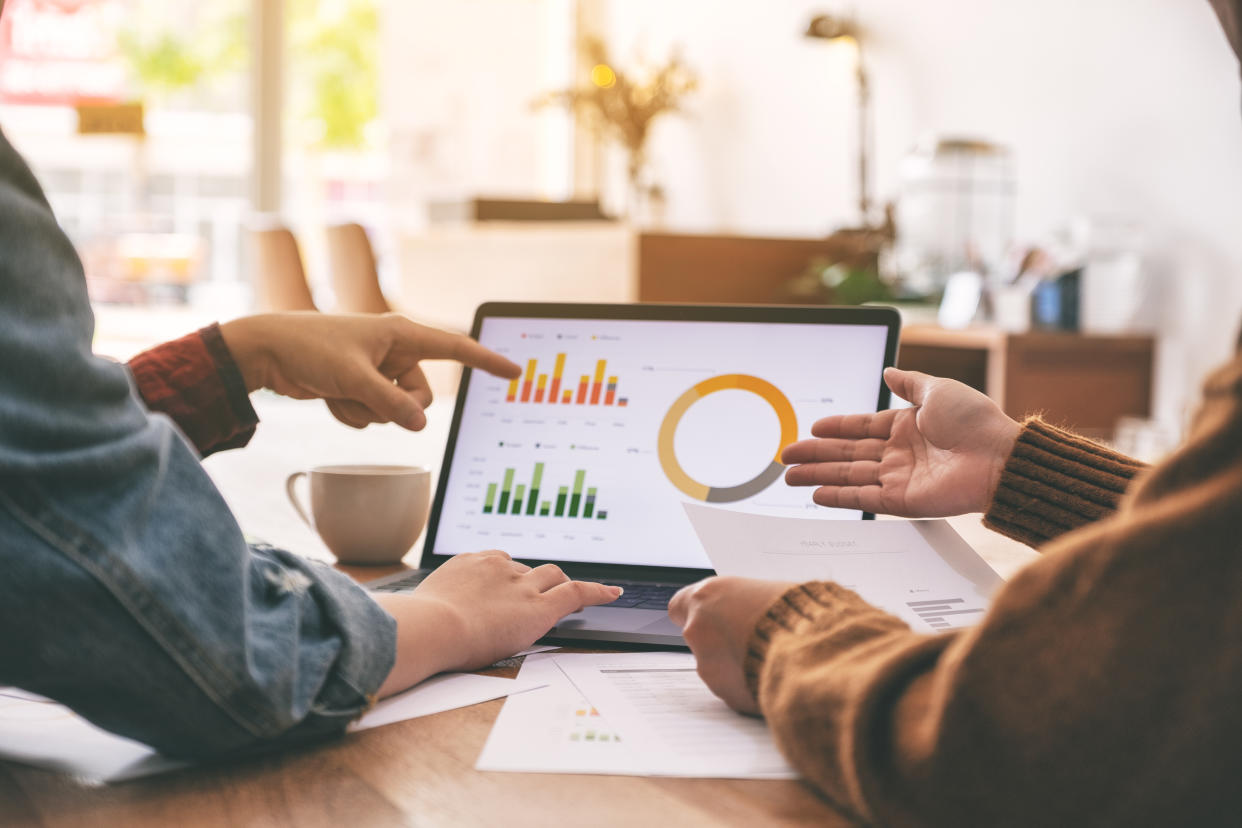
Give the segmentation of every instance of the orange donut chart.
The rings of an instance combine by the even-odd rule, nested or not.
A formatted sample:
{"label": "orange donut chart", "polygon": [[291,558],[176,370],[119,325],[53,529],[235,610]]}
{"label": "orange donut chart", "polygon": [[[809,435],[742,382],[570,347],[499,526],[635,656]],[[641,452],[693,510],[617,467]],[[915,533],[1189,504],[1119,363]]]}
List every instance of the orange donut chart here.
{"label": "orange donut chart", "polygon": [[[723,503],[739,501],[758,494],[780,478],[785,468],[779,459],[782,449],[797,439],[797,416],[787,397],[774,385],[758,377],[742,374],[727,374],[707,379],[693,386],[674,402],[661,425],[658,437],[658,456],[666,476],[677,489],[695,499],[711,503]],[[772,461],[759,475],[741,484],[727,487],[710,487],[693,479],[682,467],[675,454],[674,441],[677,428],[686,411],[697,401],[711,394],[725,390],[743,390],[756,394],[767,402],[778,416],[781,430],[780,440]]]}

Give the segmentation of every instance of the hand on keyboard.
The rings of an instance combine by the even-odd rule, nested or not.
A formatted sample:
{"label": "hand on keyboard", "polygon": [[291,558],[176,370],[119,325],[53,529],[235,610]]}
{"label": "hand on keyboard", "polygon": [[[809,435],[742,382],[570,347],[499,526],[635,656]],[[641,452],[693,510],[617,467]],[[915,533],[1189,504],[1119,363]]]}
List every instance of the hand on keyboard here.
{"label": "hand on keyboard", "polygon": [[669,602],[679,587],[671,585],[649,584],[613,581],[609,584],[623,587],[624,593],[620,598],[606,605],[610,607],[648,609],[667,611]]}

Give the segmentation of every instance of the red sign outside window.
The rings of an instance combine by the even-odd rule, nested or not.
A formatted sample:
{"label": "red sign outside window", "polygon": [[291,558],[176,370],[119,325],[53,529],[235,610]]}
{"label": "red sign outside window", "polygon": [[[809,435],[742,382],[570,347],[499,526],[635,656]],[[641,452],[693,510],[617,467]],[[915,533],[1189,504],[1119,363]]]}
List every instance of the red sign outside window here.
{"label": "red sign outside window", "polygon": [[0,14],[0,102],[36,104],[68,104],[117,102],[126,98],[126,70],[117,52],[116,33],[125,11],[125,0],[4,0]]}

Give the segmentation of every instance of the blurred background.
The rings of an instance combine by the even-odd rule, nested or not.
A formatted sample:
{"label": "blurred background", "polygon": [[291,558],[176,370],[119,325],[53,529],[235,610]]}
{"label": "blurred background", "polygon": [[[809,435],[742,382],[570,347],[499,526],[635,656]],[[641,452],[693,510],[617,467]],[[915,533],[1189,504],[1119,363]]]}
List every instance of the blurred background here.
{"label": "blurred background", "polygon": [[902,364],[956,376],[989,392],[1016,416],[1035,410],[1154,457],[1179,438],[1205,372],[1229,355],[1242,315],[1242,104],[1238,67],[1208,4],[1199,0],[871,0],[853,5],[805,0],[209,0],[6,0],[0,23],[0,126],[32,165],[82,256],[98,316],[97,349],[120,358],[209,322],[265,308],[394,309],[449,327],[466,328],[476,303],[497,299],[899,304],[908,318]]}

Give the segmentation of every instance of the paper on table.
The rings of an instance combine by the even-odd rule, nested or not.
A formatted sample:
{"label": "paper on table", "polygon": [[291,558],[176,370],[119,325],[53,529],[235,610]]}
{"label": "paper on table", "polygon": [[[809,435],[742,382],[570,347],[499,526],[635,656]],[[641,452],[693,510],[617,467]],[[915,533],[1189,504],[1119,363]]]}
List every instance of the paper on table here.
{"label": "paper on table", "polygon": [[684,508],[718,574],[788,581],[831,580],[858,592],[865,599],[902,618],[918,631],[939,631],[973,625],[982,619],[990,599],[1004,581],[944,520],[908,521],[846,521],[775,517],[741,513],[687,503]]}
{"label": "paper on table", "polygon": [[494,724],[476,766],[477,770],[527,772],[644,775],[649,773],[628,745],[560,670],[553,655],[528,656],[518,674],[518,680],[545,685],[538,689],[509,696]]}
{"label": "paper on table", "polygon": [[650,775],[718,778],[791,779],[798,775],[776,748],[772,735],[763,720],[737,714],[714,695],[698,676],[693,655],[687,653],[661,652],[605,654],[563,654],[552,657],[570,680],[617,731]]}
{"label": "paper on table", "polygon": [[66,707],[42,697],[7,688],[0,692],[0,758],[54,770],[96,782],[109,782],[126,780],[186,767],[188,763],[163,757],[144,744],[104,731],[78,716]]}
{"label": "paper on table", "polygon": [[540,686],[535,682],[463,673],[451,673],[433,677],[402,693],[378,702],[373,709],[348,728],[350,733],[489,701],[516,693],[522,693]]}
{"label": "paper on table", "polygon": [[[164,757],[146,745],[102,730],[58,703],[21,691],[5,688],[0,691],[0,758],[55,770],[96,782],[119,782],[187,767],[190,763]],[[535,682],[466,674],[447,674],[430,679],[403,693],[380,702],[367,714],[348,728],[353,732],[479,703],[537,687]]]}

